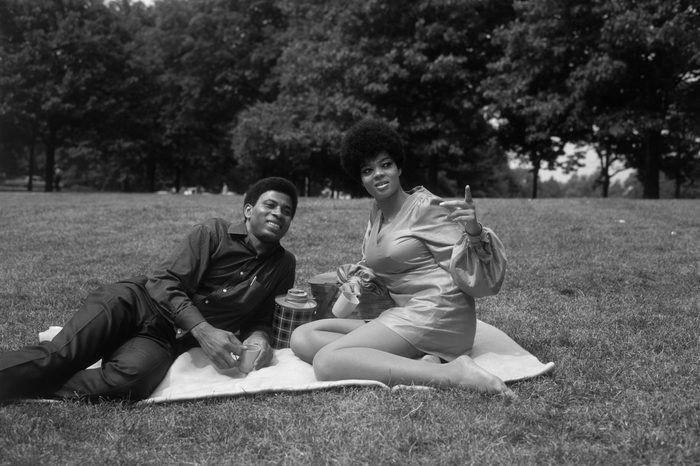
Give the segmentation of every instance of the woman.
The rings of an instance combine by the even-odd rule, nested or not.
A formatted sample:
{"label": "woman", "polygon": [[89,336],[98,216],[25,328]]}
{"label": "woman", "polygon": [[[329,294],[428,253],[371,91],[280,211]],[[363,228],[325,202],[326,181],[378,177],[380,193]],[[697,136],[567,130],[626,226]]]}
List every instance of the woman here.
{"label": "woman", "polygon": [[[476,328],[475,297],[496,294],[505,274],[505,257],[502,245],[493,232],[479,224],[468,186],[464,201],[443,201],[420,186],[407,193],[399,185],[404,153],[399,136],[388,124],[374,120],[364,120],[352,127],[344,137],[341,150],[341,164],[350,176],[359,179],[374,201],[363,244],[361,265],[370,268],[383,282],[396,305],[369,322],[355,319],[324,319],[301,325],[291,336],[291,348],[298,357],[312,364],[318,380],[361,379],[377,380],[389,385],[406,384],[456,385],[488,393],[513,394],[502,380],[479,367],[466,353],[472,348]],[[343,285],[359,295],[360,289],[356,282]],[[436,356],[448,362],[436,365]]]}

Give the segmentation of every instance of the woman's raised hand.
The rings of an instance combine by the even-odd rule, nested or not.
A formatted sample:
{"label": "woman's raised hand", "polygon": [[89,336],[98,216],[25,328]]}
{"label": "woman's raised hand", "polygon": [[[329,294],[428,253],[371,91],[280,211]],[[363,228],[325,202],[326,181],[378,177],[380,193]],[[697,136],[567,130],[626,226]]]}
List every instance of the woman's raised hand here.
{"label": "woman's raised hand", "polygon": [[340,291],[352,294],[358,297],[361,297],[362,289],[359,280],[355,277],[350,277],[347,282],[343,283],[340,287]]}
{"label": "woman's raised hand", "polygon": [[465,195],[464,200],[446,201],[441,202],[440,205],[446,207],[451,211],[447,218],[461,225],[470,236],[477,236],[481,234],[482,228],[481,224],[477,221],[476,210],[474,202],[471,195],[470,186],[466,184],[465,189]]}

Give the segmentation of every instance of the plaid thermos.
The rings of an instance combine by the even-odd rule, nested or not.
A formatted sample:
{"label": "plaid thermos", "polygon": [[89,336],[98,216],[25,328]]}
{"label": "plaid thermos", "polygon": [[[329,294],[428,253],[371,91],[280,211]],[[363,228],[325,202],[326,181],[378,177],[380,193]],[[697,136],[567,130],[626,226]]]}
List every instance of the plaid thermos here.
{"label": "plaid thermos", "polygon": [[292,288],[284,295],[277,296],[275,300],[275,309],[273,319],[273,347],[277,349],[289,347],[291,334],[293,330],[304,323],[311,321],[316,310],[316,302],[308,297],[307,292],[300,289]]}

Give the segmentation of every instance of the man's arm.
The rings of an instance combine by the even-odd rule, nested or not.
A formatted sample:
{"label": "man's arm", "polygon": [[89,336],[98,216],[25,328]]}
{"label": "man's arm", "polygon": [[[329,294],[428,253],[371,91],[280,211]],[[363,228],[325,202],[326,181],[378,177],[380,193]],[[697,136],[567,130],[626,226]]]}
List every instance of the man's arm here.
{"label": "man's arm", "polygon": [[204,321],[191,328],[191,333],[210,360],[220,369],[225,369],[234,367],[236,363],[232,354],[239,355],[242,350],[242,346],[239,340],[230,332],[216,328]]}
{"label": "man's arm", "polygon": [[191,332],[207,356],[218,367],[222,369],[233,367],[236,363],[231,353],[238,355],[241,351],[241,342],[230,332],[215,328],[207,322],[190,298],[190,294],[195,292],[211,261],[211,254],[221,240],[220,233],[216,227],[215,220],[210,220],[193,228],[184,240],[177,245],[171,254],[149,278],[146,287],[150,295],[178,328]]}
{"label": "man's arm", "polygon": [[276,273],[273,277],[273,283],[269,284],[272,291],[268,297],[264,300],[259,309],[258,318],[246,329],[242,329],[243,335],[247,335],[244,340],[243,345],[255,344],[261,346],[262,350],[256,359],[254,366],[256,370],[265,366],[271,361],[273,354],[273,350],[271,346],[271,327],[275,304],[274,300],[276,296],[284,294],[294,286],[295,278],[296,260],[295,256],[286,250],[282,263],[276,269]]}
{"label": "man's arm", "polygon": [[195,292],[210,263],[211,252],[218,242],[217,233],[210,225],[204,223],[195,226],[183,241],[177,244],[170,256],[149,277],[146,288],[152,298],[178,328],[187,331],[205,320],[190,298],[190,294]]}

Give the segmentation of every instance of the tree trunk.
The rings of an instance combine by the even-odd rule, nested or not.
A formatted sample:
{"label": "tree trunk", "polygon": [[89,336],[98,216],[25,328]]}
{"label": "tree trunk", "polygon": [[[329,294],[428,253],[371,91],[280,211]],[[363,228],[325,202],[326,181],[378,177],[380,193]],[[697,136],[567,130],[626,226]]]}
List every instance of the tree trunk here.
{"label": "tree trunk", "polygon": [[537,155],[532,158],[533,166],[533,170],[532,168],[533,173],[532,190],[532,199],[536,199],[538,194],[538,186],[540,166],[540,159]]}
{"label": "tree trunk", "polygon": [[437,187],[438,183],[437,179],[438,179],[438,154],[432,154],[429,156],[428,179],[428,185],[429,185],[428,189],[432,192],[436,192]]}
{"label": "tree trunk", "polygon": [[607,169],[606,170],[603,177],[602,184],[602,196],[603,198],[607,198],[609,194],[610,177],[608,172]]}
{"label": "tree trunk", "polygon": [[180,167],[179,165],[175,168],[175,172],[174,187],[176,192],[179,193],[181,189],[182,185],[182,172]]}
{"label": "tree trunk", "polygon": [[660,172],[660,157],[659,136],[658,132],[648,131],[645,138],[644,157],[643,197],[646,199],[658,199],[660,196],[659,182]]}
{"label": "tree trunk", "polygon": [[682,162],[681,149],[679,144],[676,148],[676,154],[674,166],[675,175],[674,178],[675,183],[674,190],[674,199],[680,199],[682,181],[683,177],[682,170]]}
{"label": "tree trunk", "polygon": [[28,174],[29,176],[27,186],[27,191],[33,191],[33,181],[35,169],[35,144],[36,134],[35,127],[36,126],[32,125],[31,138],[30,142],[29,159]]}
{"label": "tree trunk", "polygon": [[156,158],[150,150],[147,159],[147,168],[146,166],[147,180],[148,188],[151,193],[156,191],[155,183],[156,169]]}
{"label": "tree trunk", "polygon": [[54,183],[55,156],[56,146],[56,136],[57,130],[54,123],[50,121],[49,124],[49,138],[47,144],[45,156],[45,178],[44,176],[45,185],[44,192],[52,192]]}
{"label": "tree trunk", "polygon": [[609,194],[610,178],[610,174],[609,172],[611,163],[610,161],[610,157],[606,155],[604,162],[601,169],[602,170],[601,174],[602,186],[602,197],[607,198]]}

